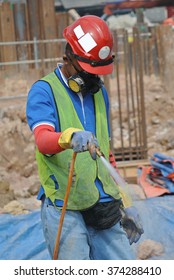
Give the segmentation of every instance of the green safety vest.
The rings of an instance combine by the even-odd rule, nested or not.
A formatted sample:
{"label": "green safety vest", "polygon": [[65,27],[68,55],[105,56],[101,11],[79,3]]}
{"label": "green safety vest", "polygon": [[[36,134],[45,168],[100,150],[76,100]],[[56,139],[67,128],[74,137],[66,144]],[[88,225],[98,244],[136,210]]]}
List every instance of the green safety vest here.
{"label": "green safety vest", "polygon": [[[75,162],[73,178],[70,192],[67,205],[67,209],[72,210],[81,210],[89,208],[99,200],[99,192],[95,184],[95,180],[97,177],[102,181],[104,191],[116,199],[120,199],[119,189],[99,158],[95,160],[92,159],[88,151],[85,152],[78,153]],[[49,197],[54,204],[56,199],[64,200],[68,179],[69,172],[73,151],[72,149],[67,149],[50,157],[47,156],[39,152],[36,147],[36,158],[38,166],[38,171],[41,183],[44,189],[46,197]],[[78,128],[84,130],[84,129],[75,110],[69,94],[59,80],[55,73],[53,72],[44,77],[42,80],[48,82],[52,89],[59,117],[61,132],[70,127]],[[96,135],[101,150],[107,159],[109,158],[109,137],[108,133],[106,108],[102,92],[101,90],[94,95],[95,110],[96,116]],[[49,177],[53,174],[58,183],[58,188],[56,188],[54,181]]]}

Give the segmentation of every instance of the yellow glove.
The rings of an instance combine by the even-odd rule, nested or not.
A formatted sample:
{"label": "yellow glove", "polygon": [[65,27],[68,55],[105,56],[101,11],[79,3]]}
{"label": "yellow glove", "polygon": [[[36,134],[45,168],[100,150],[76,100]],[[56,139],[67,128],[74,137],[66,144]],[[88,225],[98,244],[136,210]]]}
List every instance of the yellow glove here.
{"label": "yellow glove", "polygon": [[71,141],[72,135],[74,132],[81,131],[80,129],[74,128],[69,128],[64,131],[62,133],[58,141],[59,146],[60,146],[64,149],[70,149],[71,147]]}
{"label": "yellow glove", "polygon": [[96,152],[96,148],[98,148],[98,142],[96,138],[92,132],[88,131],[86,131],[74,128],[68,128],[63,132],[58,141],[58,143],[62,148],[67,149],[71,148],[77,153],[84,152],[88,150],[93,160],[96,160],[97,156]]}

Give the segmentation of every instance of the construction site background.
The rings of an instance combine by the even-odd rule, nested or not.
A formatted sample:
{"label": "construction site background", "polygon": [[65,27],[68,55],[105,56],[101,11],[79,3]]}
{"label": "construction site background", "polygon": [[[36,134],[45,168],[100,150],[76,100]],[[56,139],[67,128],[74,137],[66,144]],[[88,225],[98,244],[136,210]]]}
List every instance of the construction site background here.
{"label": "construction site background", "polygon": [[[62,36],[62,29],[74,20],[71,13],[59,12],[55,11],[53,0],[45,0],[35,1],[31,0],[18,4],[7,2],[0,3],[0,81],[1,85],[0,92],[0,163],[0,212],[7,212],[20,213],[32,209],[37,208],[40,204],[35,197],[39,188],[39,182],[35,158],[34,138],[26,123],[25,108],[27,94],[31,86],[37,79],[53,70],[58,62],[62,62],[62,58],[65,42]],[[148,32],[144,33],[135,25],[131,33],[124,29],[113,31],[114,39],[114,49],[116,56],[113,75],[107,77],[103,77],[110,96],[111,108],[112,147],[120,169],[129,180],[135,184],[135,174],[128,174],[129,167],[133,167],[135,171],[138,164],[143,162],[147,164],[149,158],[155,152],[161,152],[174,157],[174,140],[172,129],[174,125],[173,111],[174,105],[174,81],[173,77],[174,69],[174,32],[170,26],[159,25],[154,27],[148,28]]]}

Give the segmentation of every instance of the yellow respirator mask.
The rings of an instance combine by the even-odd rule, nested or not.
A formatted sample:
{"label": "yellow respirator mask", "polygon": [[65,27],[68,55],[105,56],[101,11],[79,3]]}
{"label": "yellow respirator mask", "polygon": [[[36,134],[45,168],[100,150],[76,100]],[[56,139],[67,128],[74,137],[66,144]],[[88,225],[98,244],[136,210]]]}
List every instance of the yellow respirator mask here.
{"label": "yellow respirator mask", "polygon": [[91,74],[87,72],[83,71],[71,76],[68,80],[68,84],[71,90],[77,93],[81,91],[82,95],[90,94],[94,94],[98,92],[99,91],[103,84],[102,80],[98,77],[98,75]]}

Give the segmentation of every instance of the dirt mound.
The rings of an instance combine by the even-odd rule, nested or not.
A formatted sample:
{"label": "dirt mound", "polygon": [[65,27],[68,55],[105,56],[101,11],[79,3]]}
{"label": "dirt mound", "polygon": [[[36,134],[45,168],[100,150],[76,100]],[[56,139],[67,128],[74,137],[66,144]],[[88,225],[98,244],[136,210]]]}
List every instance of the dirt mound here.
{"label": "dirt mound", "polygon": [[173,133],[171,133],[172,129],[174,126],[173,110],[174,106],[174,97],[173,90],[169,90],[167,86],[158,78],[154,76],[144,78],[145,100],[147,128],[148,153],[150,157],[155,152],[161,152],[174,157],[174,140]]}
{"label": "dirt mound", "polygon": [[[36,208],[40,203],[36,201],[35,197],[40,185],[37,173],[37,168],[35,160],[35,149],[33,136],[27,124],[25,110],[26,98],[18,99],[11,98],[9,99],[2,99],[0,109],[0,144],[1,148],[0,153],[0,160],[1,164],[0,169],[0,204],[1,212],[3,211],[3,207],[9,202],[15,200],[24,202],[24,198],[28,209]],[[27,95],[27,92],[30,86],[27,80],[15,79],[8,78],[3,80],[3,83],[1,89],[1,96],[8,97],[23,95]],[[26,203],[30,199],[30,204]],[[31,199],[33,196],[33,202]]]}

